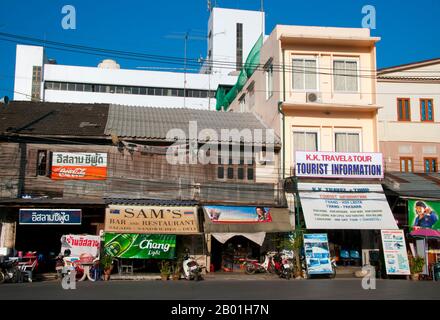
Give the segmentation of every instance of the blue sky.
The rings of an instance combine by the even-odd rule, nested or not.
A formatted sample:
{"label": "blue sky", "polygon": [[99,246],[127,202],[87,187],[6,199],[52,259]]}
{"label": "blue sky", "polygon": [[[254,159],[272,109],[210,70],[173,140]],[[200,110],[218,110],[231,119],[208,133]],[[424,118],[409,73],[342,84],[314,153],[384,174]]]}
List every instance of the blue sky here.
{"label": "blue sky", "polygon": [[[103,48],[162,55],[183,57],[183,40],[167,37],[190,30],[194,36],[206,35],[208,15],[206,0],[179,1],[175,0],[162,1],[140,0],[109,1],[99,0],[46,0],[8,1],[2,0],[0,4],[0,32],[17,34],[57,41]],[[336,0],[332,1],[326,0],[303,1],[295,0],[265,0],[266,20],[266,34],[270,32],[276,24],[286,24],[345,27],[360,27],[363,16],[361,10],[364,5],[374,5],[377,12],[377,25],[372,34],[382,38],[378,45],[378,66],[383,67],[438,57],[440,57],[440,36],[438,23],[440,14],[440,0]],[[0,96],[7,95],[12,97],[15,62],[15,43],[0,41]],[[48,58],[54,58],[61,64],[96,66],[106,56],[100,57],[48,49]],[[77,30],[64,30],[61,26],[62,15],[61,8],[67,4],[75,5],[77,17]],[[260,0],[217,0],[218,6],[231,8],[250,9],[260,9]],[[206,41],[194,40],[189,42],[188,57],[195,58],[206,55]],[[158,66],[150,62],[117,59],[123,68]]]}

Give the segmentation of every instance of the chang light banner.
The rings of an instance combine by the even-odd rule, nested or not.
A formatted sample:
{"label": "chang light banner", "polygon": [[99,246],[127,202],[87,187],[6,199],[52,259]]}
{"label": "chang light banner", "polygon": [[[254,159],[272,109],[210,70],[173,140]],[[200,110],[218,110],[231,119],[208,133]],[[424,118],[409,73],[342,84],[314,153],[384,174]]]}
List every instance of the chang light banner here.
{"label": "chang light banner", "polygon": [[172,259],[175,257],[176,237],[175,235],[156,235],[134,234],[127,234],[105,233],[105,239],[104,252],[109,255],[117,258],[138,259]]}
{"label": "chang light banner", "polygon": [[162,206],[147,206],[125,205],[111,205],[106,209],[105,226],[105,232],[126,233],[151,234],[197,234],[199,231],[196,207]]}
{"label": "chang light banner", "polygon": [[52,155],[52,168],[51,179],[56,180],[105,180],[107,176],[107,153],[68,153],[54,152]]}
{"label": "chang light banner", "polygon": [[386,271],[388,275],[410,275],[410,270],[408,257],[404,234],[403,230],[381,230],[382,242],[383,246],[384,258],[386,267]]}
{"label": "chang light banner", "polygon": [[305,183],[298,183],[298,188],[305,221],[308,229],[362,229],[367,230],[398,229],[397,225],[386,198],[383,192],[382,186],[378,184],[327,184]]}
{"label": "chang light banner", "polygon": [[383,158],[381,153],[347,153],[325,152],[313,152],[297,151],[295,154],[295,171],[297,177],[341,178],[373,178],[378,179],[384,177],[383,162]]}

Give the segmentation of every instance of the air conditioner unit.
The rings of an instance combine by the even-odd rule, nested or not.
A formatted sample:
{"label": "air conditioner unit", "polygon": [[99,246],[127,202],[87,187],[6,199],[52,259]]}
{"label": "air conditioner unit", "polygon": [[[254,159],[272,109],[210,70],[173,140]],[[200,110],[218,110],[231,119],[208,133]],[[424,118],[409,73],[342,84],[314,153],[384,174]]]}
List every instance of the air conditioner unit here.
{"label": "air conditioner unit", "polygon": [[321,101],[321,94],[318,92],[307,92],[306,95],[306,101],[309,103],[320,103]]}

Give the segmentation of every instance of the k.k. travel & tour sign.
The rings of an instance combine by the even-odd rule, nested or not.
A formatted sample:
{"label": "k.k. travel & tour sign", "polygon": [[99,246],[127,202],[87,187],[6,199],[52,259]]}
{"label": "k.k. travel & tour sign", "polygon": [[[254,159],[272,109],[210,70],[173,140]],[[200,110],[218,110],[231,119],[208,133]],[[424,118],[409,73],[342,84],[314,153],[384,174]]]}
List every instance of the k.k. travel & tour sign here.
{"label": "k.k. travel & tour sign", "polygon": [[81,225],[81,219],[82,213],[81,209],[19,209],[19,224],[24,225]]}
{"label": "k.k. travel & tour sign", "polygon": [[196,207],[182,207],[176,206],[164,207],[159,206],[111,205],[106,209],[105,226],[105,232],[126,233],[153,234],[194,234],[199,232],[199,230]]}
{"label": "k.k. travel & tour sign", "polygon": [[301,177],[339,178],[374,178],[378,179],[384,177],[383,162],[383,158],[381,153],[346,153],[324,152],[317,152],[297,151],[295,155],[295,168],[296,176]]}
{"label": "k.k. travel & tour sign", "polygon": [[172,259],[175,257],[176,235],[158,235],[136,234],[127,234],[105,233],[105,239],[104,252],[109,255],[117,258],[138,259]]}
{"label": "k.k. travel & tour sign", "polygon": [[107,176],[107,153],[68,153],[54,152],[52,155],[52,160],[51,179],[56,180],[105,180]]}

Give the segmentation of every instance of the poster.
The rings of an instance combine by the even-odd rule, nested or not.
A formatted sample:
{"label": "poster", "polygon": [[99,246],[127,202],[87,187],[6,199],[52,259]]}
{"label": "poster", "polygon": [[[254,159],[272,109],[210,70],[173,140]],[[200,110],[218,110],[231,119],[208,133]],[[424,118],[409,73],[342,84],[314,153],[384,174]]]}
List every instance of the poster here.
{"label": "poster", "polygon": [[330,256],[327,234],[304,234],[304,248],[306,260],[307,268],[307,272],[309,275],[318,274],[331,274],[333,273]]}
{"label": "poster", "polygon": [[111,205],[106,209],[105,228],[105,232],[124,233],[155,234],[197,234],[199,230],[196,207],[182,207],[174,206],[172,207],[148,206]]}
{"label": "poster", "polygon": [[410,270],[408,257],[404,234],[403,230],[381,230],[382,242],[384,254],[384,258],[386,267],[386,273],[389,275],[410,275]]}
{"label": "poster", "polygon": [[52,160],[51,179],[56,180],[105,180],[107,176],[107,153],[68,153],[54,152],[52,155]]}
{"label": "poster", "polygon": [[19,209],[19,224],[24,225],[81,225],[82,211],[81,209]]}
{"label": "poster", "polygon": [[246,207],[224,206],[205,206],[206,213],[208,214],[210,220],[214,223],[263,223],[272,222],[272,218],[270,212],[270,208],[264,207]]}
{"label": "poster", "polygon": [[326,152],[319,152],[297,151],[295,154],[295,172],[297,177],[343,178],[372,178],[376,179],[384,177],[383,162],[383,157],[381,153],[348,153]]}
{"label": "poster", "polygon": [[175,255],[176,235],[157,235],[135,234],[127,234],[105,233],[105,239],[104,252],[109,255],[114,257],[132,259],[173,259]]}
{"label": "poster", "polygon": [[70,234],[61,236],[61,253],[63,254],[66,249],[70,250],[71,252],[70,256],[75,257],[80,257],[86,255],[93,257],[98,257],[100,249],[100,236],[90,235],[75,235]]}
{"label": "poster", "polygon": [[365,230],[398,229],[397,225],[381,186],[380,184],[328,184],[306,183],[298,183],[298,188],[305,221],[308,229],[361,229]]}
{"label": "poster", "polygon": [[439,218],[440,210],[440,202],[433,201],[413,200],[408,200],[408,223],[411,229],[426,228],[438,230],[440,231],[440,222]]}

